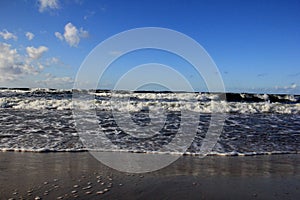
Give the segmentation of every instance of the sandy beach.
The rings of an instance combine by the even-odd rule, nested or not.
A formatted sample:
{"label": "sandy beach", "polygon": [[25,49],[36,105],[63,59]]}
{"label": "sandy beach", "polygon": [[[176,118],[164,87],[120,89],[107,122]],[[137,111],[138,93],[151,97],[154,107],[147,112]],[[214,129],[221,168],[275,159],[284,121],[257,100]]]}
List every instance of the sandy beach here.
{"label": "sandy beach", "polygon": [[130,174],[116,171],[100,163],[87,152],[75,153],[40,153],[0,152],[0,195],[1,199],[115,199],[232,199],[297,199],[300,195],[300,155],[275,155],[235,157],[209,156],[202,159],[190,156],[184,156],[171,165],[161,170],[143,174]]}

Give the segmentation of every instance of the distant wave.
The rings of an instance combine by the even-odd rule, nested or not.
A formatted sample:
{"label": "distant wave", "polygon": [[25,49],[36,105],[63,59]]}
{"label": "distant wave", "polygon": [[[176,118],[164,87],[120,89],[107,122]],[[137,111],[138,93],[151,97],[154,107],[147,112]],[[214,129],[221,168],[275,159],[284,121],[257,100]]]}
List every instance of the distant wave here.
{"label": "distant wave", "polygon": [[[296,114],[300,113],[300,95],[259,94],[237,93],[200,93],[174,92],[140,91],[134,92],[122,91],[96,90],[83,90],[79,91],[56,89],[40,89],[18,88],[2,88],[0,91],[0,108],[5,109],[40,109],[71,110],[74,105],[72,99],[73,93],[79,94],[86,93],[94,97],[92,101],[86,102],[76,102],[76,108],[83,109],[90,109],[111,110],[111,97],[113,96],[118,105],[115,109],[119,111],[137,111],[149,106],[153,109],[160,108],[173,111],[178,111],[182,110],[195,111],[202,113],[224,112],[229,113],[279,113]],[[128,98],[131,102],[128,104]]]}

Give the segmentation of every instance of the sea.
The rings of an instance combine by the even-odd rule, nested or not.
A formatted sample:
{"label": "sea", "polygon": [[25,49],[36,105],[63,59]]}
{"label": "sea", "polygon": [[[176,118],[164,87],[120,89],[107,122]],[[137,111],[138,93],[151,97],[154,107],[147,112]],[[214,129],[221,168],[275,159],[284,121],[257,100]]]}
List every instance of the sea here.
{"label": "sea", "polygon": [[[141,153],[174,153],[196,156],[202,154],[202,148],[212,126],[217,126],[214,140],[210,150],[206,155],[217,156],[244,156],[274,154],[296,154],[300,152],[300,95],[280,94],[218,93],[204,93],[141,91],[132,92],[126,91],[91,90],[32,89],[28,88],[0,88],[0,151],[35,152],[39,153],[48,152],[113,151],[125,151]],[[184,140],[185,133],[193,138],[186,141],[180,141],[174,144],[184,144],[187,148],[175,148],[169,152],[159,150],[176,140]],[[79,127],[81,118],[92,121],[98,127]],[[78,115],[78,111],[94,113],[91,119],[83,115]],[[74,99],[74,94],[92,97],[85,100]],[[220,116],[222,120],[211,122],[212,118]],[[186,124],[193,125],[190,129]],[[92,139],[87,140],[86,134]],[[90,143],[95,140],[96,145]],[[184,137],[175,137],[179,134]],[[100,137],[101,142],[97,143]]]}

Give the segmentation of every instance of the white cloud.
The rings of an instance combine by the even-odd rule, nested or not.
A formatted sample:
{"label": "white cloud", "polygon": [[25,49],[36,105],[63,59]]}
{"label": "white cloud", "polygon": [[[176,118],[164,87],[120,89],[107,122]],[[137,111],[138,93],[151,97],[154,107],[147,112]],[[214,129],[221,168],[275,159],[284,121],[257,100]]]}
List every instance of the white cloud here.
{"label": "white cloud", "polygon": [[298,86],[296,85],[298,84],[295,83],[291,84],[290,88],[293,89],[294,89]]}
{"label": "white cloud", "polygon": [[49,65],[53,64],[57,64],[61,62],[58,58],[54,57],[47,59],[47,64]]}
{"label": "white cloud", "polygon": [[35,35],[34,34],[30,32],[26,32],[26,34],[25,34],[28,40],[32,40],[33,39]]}
{"label": "white cloud", "polygon": [[36,83],[37,84],[40,86],[48,88],[72,88],[74,82],[73,78],[65,76],[66,77],[58,77],[53,75],[49,73],[46,73],[44,79],[42,80],[37,80]]}
{"label": "white cloud", "polygon": [[84,30],[83,30],[82,26],[79,31],[79,35],[81,38],[85,38],[89,37],[89,35],[88,31]]}
{"label": "white cloud", "polygon": [[275,85],[275,89],[278,90],[293,90],[297,88],[299,86],[295,83],[290,84],[292,85],[282,86],[284,87],[276,86]]}
{"label": "white cloud", "polygon": [[0,31],[0,35],[3,39],[7,40],[12,39],[17,40],[17,36],[12,33],[11,33],[4,29],[3,31]]}
{"label": "white cloud", "polygon": [[65,63],[58,58],[56,57],[50,57],[52,58],[47,58],[44,63],[45,65],[45,66],[53,68],[57,68],[55,69],[60,68],[71,69],[71,66]]}
{"label": "white cloud", "polygon": [[34,48],[32,45],[31,47],[27,47],[26,50],[26,51],[28,55],[31,59],[36,60],[40,58],[47,50],[48,52],[48,48],[44,46],[41,46],[37,48]]}
{"label": "white cloud", "polygon": [[39,70],[43,70],[45,67],[43,64],[38,62],[37,65],[37,66]]}
{"label": "white cloud", "polygon": [[298,86],[294,83],[290,84],[292,85],[285,86],[282,88],[287,89],[294,89]]}
{"label": "white cloud", "polygon": [[48,49],[47,47],[41,46],[37,48],[31,47],[27,47],[25,52],[21,54],[16,48],[9,44],[0,42],[0,84],[10,87],[39,87],[43,86],[53,88],[72,88],[74,81],[72,77],[64,76],[66,77],[58,77],[51,74],[46,74],[42,73],[46,65],[48,68],[47,62],[54,63],[59,63],[61,62],[58,58],[52,57],[43,62],[38,60]]}
{"label": "white cloud", "polygon": [[55,32],[55,36],[59,39],[61,40],[65,40],[69,45],[69,46],[73,47],[77,47],[81,39],[81,38],[85,38],[89,36],[89,35],[88,31],[84,30],[82,27],[78,30],[73,24],[69,22],[69,23],[66,24],[64,28],[64,34],[58,33],[60,32]]}
{"label": "white cloud", "polygon": [[29,60],[23,57],[19,54],[18,54],[17,50],[12,48],[10,44],[2,43],[0,43],[0,81],[9,81],[14,80],[24,75],[31,74],[37,74],[39,71],[37,66],[36,66]]}
{"label": "white cloud", "polygon": [[73,25],[70,23],[68,23],[65,27],[64,37],[67,43],[71,46],[77,46],[79,44],[80,40],[80,39],[77,28]]}
{"label": "white cloud", "polygon": [[85,20],[86,20],[96,14],[96,12],[94,11],[89,11],[88,9],[87,14],[82,18]]}
{"label": "white cloud", "polygon": [[62,34],[58,32],[55,32],[55,36],[62,41],[63,39],[64,41],[64,38]]}
{"label": "white cloud", "polygon": [[59,1],[57,0],[38,0],[39,8],[39,12],[44,12],[45,10],[49,10],[54,9],[52,10],[58,9],[60,8],[59,3]]}

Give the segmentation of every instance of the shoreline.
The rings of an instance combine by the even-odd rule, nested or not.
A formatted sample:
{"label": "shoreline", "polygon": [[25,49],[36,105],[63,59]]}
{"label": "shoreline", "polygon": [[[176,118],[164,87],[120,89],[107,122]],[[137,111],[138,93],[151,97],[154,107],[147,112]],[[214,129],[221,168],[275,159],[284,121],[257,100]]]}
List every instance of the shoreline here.
{"label": "shoreline", "polygon": [[245,153],[235,152],[221,153],[215,152],[204,155],[203,154],[187,152],[183,153],[165,153],[155,152],[133,151],[125,151],[120,150],[114,151],[105,151],[101,150],[97,151],[83,149],[77,150],[51,150],[47,149],[39,150],[17,149],[0,149],[0,153],[10,152],[17,153],[40,153],[44,154],[51,153],[90,153],[88,152],[95,153],[99,152],[116,153],[132,153],[139,154],[168,155],[183,156],[183,157],[187,156],[203,158],[204,157],[237,157],[235,156],[242,157],[262,156],[281,155],[300,155],[300,152],[297,151],[285,152],[276,151],[272,152],[249,152]]}
{"label": "shoreline", "polygon": [[14,198],[33,199],[37,197],[44,199],[139,199],[145,200],[150,199],[267,199],[297,199],[300,195],[300,154],[245,156],[208,156],[200,159],[194,156],[183,156],[169,166],[157,171],[141,174],[131,174],[117,171],[102,164],[87,152],[34,153],[28,152],[0,152],[0,199]]}

